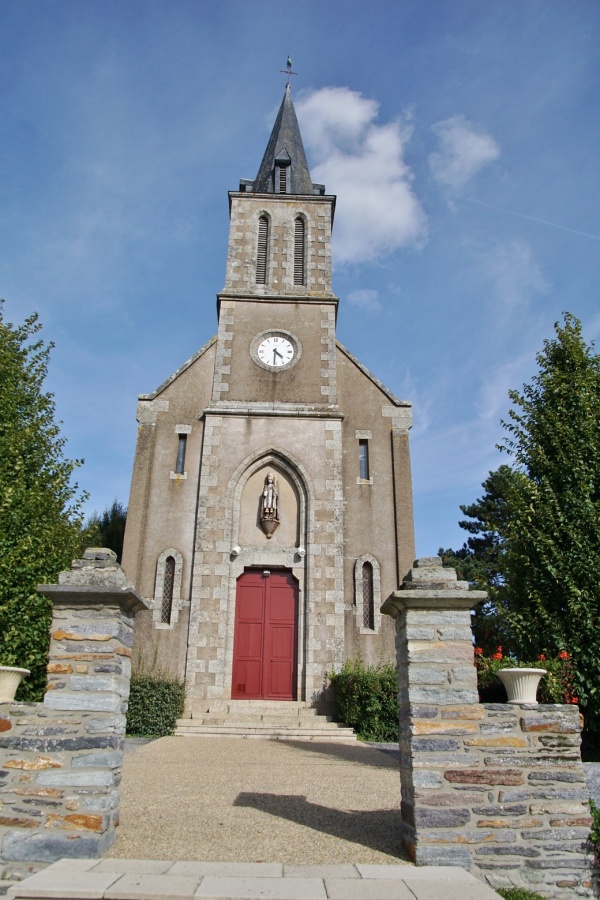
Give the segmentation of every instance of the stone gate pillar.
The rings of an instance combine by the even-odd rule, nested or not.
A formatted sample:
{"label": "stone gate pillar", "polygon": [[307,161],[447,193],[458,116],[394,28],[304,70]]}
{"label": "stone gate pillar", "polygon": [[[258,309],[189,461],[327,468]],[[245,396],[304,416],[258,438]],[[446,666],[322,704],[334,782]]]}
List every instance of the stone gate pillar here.
{"label": "stone gate pillar", "polygon": [[118,822],[119,786],[123,752],[135,613],[146,607],[109,549],[91,548],[84,553],[83,559],[73,561],[72,569],[59,575],[58,584],[40,585],[38,590],[52,599],[52,619],[47,688],[43,703],[0,703],[0,786],[2,790],[2,814],[0,818],[0,859],[6,862],[23,861],[51,862],[61,857],[97,857],[114,842]]}
{"label": "stone gate pillar", "polygon": [[555,899],[588,893],[591,885],[587,844],[591,821],[580,753],[580,716],[577,706],[562,704],[479,704],[469,608],[487,596],[472,590],[436,557],[417,560],[400,589],[388,598],[381,610],[396,618],[399,703],[402,842],[417,865],[453,865],[465,868],[495,888],[524,887]]}
{"label": "stone gate pillar", "polygon": [[[459,744],[454,735],[465,733],[465,725],[456,722],[479,717],[477,682],[473,650],[470,609],[488,595],[484,592],[470,590],[467,582],[458,581],[455,569],[443,568],[440,557],[426,557],[418,560],[405,578],[402,587],[388,598],[381,611],[395,618],[397,626],[396,637],[400,741],[402,843],[417,864],[446,864],[465,857],[460,847],[448,853],[422,846],[417,833],[417,822],[424,824],[428,814],[421,809],[415,810],[423,791],[444,786],[438,767],[455,763]],[[459,824],[457,817],[441,807],[431,812],[433,819],[448,826]],[[475,730],[474,726],[466,724],[466,731]]]}

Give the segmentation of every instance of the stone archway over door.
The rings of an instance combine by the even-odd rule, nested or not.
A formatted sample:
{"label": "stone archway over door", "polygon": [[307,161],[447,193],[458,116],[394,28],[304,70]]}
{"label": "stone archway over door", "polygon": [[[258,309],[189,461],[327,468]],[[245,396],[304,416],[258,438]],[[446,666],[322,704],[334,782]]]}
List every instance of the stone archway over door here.
{"label": "stone archway over door", "polygon": [[289,570],[269,570],[255,569],[246,571],[237,581],[232,683],[232,699],[255,699],[292,700],[296,699],[297,674],[296,670],[298,621],[298,583]]}

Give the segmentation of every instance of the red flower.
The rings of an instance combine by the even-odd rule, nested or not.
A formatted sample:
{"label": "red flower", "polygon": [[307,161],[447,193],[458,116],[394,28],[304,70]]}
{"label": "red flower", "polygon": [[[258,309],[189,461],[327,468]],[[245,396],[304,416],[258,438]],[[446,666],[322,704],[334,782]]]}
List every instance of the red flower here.
{"label": "red flower", "polygon": [[546,656],[544,654],[540,654],[538,658],[541,661],[546,661]]}
{"label": "red flower", "polygon": [[496,651],[492,656],[493,659],[497,659],[499,660],[503,658],[502,650],[502,646],[498,646]]}
{"label": "red flower", "polygon": [[578,697],[574,696],[572,698],[571,696],[570,702],[573,704],[578,704],[579,702]]}
{"label": "red flower", "polygon": [[561,650],[558,655],[558,658],[564,660],[569,658],[569,654],[566,650]]}
{"label": "red flower", "polygon": [[475,647],[474,654],[477,656],[481,656],[483,655],[483,651],[482,648],[478,647]]}

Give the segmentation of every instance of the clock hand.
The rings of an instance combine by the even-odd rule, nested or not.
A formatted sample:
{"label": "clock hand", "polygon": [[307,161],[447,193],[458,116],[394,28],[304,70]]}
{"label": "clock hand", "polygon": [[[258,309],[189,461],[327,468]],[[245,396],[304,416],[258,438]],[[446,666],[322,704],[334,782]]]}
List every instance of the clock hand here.
{"label": "clock hand", "polygon": [[283,359],[282,353],[281,355],[275,347],[274,349],[273,354],[274,362],[275,360],[275,356],[279,356],[280,359]]}

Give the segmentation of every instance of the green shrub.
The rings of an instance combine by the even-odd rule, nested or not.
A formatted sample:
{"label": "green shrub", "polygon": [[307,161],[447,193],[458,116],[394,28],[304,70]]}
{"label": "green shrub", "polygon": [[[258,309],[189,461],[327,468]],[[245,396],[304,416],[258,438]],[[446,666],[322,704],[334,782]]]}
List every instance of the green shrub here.
{"label": "green shrub", "polygon": [[506,702],[506,691],[497,675],[498,669],[511,668],[544,668],[548,673],[541,679],[538,690],[538,698],[540,703],[557,704],[577,702],[577,698],[572,695],[572,670],[570,658],[565,654],[563,658],[537,660],[533,662],[521,661],[501,655],[501,648],[498,648],[498,658],[484,656],[478,648],[475,648],[475,663],[477,671],[478,688],[481,702],[498,703]]}
{"label": "green shrub", "polygon": [[336,707],[336,715],[337,719],[354,728],[361,740],[371,741],[392,742],[398,740],[398,710],[396,672],[394,667],[388,663],[365,666],[362,660],[347,660],[339,673],[334,673],[330,676]]}
{"label": "green shrub", "polygon": [[546,900],[543,896],[539,894],[523,888],[512,888],[506,889],[500,888],[495,891],[506,900]]}
{"label": "green shrub", "polygon": [[177,719],[182,716],[185,696],[185,687],[184,682],[152,675],[132,675],[127,718],[127,734],[143,736],[165,736],[173,733]]}

